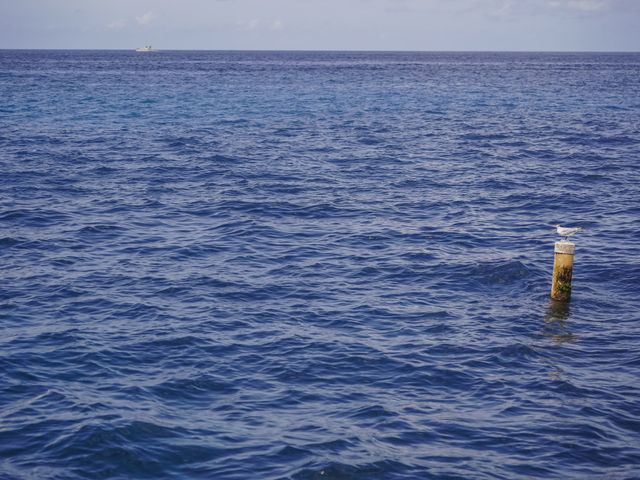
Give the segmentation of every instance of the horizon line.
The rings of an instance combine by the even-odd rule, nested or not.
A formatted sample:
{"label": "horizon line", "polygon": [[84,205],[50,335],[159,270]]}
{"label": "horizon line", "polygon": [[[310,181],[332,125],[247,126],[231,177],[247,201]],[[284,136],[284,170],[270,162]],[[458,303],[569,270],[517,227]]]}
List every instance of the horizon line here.
{"label": "horizon line", "polygon": [[[370,53],[640,53],[640,50],[523,50],[421,50],[415,49],[405,50],[401,49],[383,50],[359,49],[262,49],[190,49],[186,48],[174,49],[166,48],[168,49],[153,49],[154,52],[176,52],[180,51],[191,52],[319,52]],[[140,47],[128,48],[25,48],[21,47],[15,48],[10,48],[0,47],[0,51],[22,50],[27,51],[121,51],[125,52],[130,51],[134,51]]]}

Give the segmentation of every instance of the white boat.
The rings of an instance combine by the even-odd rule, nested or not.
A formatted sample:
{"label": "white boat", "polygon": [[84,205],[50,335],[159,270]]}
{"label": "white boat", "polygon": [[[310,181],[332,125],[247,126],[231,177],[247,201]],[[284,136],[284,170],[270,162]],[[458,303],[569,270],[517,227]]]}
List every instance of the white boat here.
{"label": "white boat", "polygon": [[138,52],[149,52],[153,51],[151,45],[143,47],[141,47],[136,49],[135,51]]}

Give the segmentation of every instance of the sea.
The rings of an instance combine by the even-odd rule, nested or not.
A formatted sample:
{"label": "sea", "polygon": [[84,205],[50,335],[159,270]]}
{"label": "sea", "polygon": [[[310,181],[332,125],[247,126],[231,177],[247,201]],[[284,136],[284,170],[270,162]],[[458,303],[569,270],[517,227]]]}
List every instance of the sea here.
{"label": "sea", "polygon": [[[153,479],[341,479],[640,479],[640,53],[353,52],[0,50],[0,480]],[[577,236],[571,302],[549,300],[557,224],[584,228]]]}

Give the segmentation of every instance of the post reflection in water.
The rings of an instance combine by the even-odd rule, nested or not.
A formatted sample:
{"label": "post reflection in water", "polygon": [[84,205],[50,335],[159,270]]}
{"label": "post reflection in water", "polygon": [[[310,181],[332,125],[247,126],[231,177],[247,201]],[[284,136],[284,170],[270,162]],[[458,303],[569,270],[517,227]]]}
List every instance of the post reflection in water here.
{"label": "post reflection in water", "polygon": [[559,302],[551,299],[544,316],[544,327],[543,334],[549,337],[557,344],[576,341],[577,337],[569,331],[568,325],[568,321],[570,317],[570,304],[567,302]]}

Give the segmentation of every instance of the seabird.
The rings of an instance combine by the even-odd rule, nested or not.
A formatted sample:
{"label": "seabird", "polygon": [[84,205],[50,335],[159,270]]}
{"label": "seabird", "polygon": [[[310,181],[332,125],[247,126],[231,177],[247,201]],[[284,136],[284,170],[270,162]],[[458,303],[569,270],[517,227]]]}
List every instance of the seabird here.
{"label": "seabird", "polygon": [[557,233],[562,237],[563,237],[563,241],[568,241],[568,237],[569,237],[583,230],[583,228],[581,227],[563,227],[559,225],[554,225],[557,229]]}

